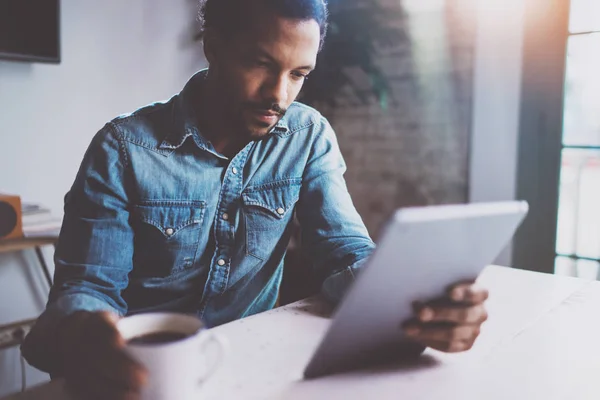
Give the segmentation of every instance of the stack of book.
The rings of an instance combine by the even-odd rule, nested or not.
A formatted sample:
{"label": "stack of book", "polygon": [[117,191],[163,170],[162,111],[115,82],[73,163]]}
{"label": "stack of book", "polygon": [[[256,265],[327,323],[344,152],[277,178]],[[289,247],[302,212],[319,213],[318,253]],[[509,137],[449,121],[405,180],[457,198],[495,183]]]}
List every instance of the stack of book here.
{"label": "stack of book", "polygon": [[54,216],[50,210],[38,204],[26,203],[22,203],[22,227],[24,237],[28,238],[51,237],[55,237],[59,234],[62,223],[62,219]]}

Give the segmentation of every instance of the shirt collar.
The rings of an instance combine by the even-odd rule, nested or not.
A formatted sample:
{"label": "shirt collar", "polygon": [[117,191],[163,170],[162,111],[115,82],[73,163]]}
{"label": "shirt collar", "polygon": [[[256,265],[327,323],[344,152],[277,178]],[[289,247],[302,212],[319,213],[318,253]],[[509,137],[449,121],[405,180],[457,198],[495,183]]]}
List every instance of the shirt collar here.
{"label": "shirt collar", "polygon": [[[183,89],[174,99],[173,114],[173,128],[169,134],[161,144],[159,148],[173,150],[181,147],[188,138],[192,137],[196,145],[201,148],[208,150],[212,150],[212,145],[200,132],[197,121],[198,116],[196,110],[198,97],[203,89],[203,83],[208,73],[208,69],[203,69],[192,76]],[[271,131],[271,133],[287,133],[289,129],[286,115],[284,115]]]}

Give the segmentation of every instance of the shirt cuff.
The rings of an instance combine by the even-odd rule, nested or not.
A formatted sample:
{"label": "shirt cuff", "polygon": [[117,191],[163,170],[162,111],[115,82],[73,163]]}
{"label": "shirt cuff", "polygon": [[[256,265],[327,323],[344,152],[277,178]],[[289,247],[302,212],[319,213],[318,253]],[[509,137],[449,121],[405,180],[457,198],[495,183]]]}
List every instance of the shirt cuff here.
{"label": "shirt cuff", "polygon": [[73,293],[61,296],[50,304],[44,314],[49,314],[60,318],[68,315],[76,311],[88,311],[92,312],[99,311],[106,311],[111,312],[120,316],[123,316],[118,310],[107,303],[106,301],[91,295],[83,293]]}
{"label": "shirt cuff", "polygon": [[335,304],[339,303],[360,272],[367,259],[366,258],[356,262],[350,266],[330,276],[323,282],[322,289],[322,293],[327,300],[332,303]]}
{"label": "shirt cuff", "polygon": [[52,352],[56,347],[56,331],[60,321],[67,316],[77,311],[106,311],[121,315],[118,310],[111,306],[105,301],[90,295],[82,293],[72,293],[58,298],[50,304],[38,319],[31,331],[25,339],[21,347],[21,351],[25,359],[33,366],[43,371],[52,373],[55,368],[57,354]]}

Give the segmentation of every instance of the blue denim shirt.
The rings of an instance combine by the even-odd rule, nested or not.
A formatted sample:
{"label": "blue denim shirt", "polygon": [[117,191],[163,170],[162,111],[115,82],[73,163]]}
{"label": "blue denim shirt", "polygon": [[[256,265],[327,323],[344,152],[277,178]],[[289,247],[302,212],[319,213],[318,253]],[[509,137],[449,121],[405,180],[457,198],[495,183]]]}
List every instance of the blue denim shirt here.
{"label": "blue denim shirt", "polygon": [[[332,300],[339,299],[357,269],[373,250],[374,245],[352,202],[343,177],[345,165],[333,131],[326,119],[310,107],[295,102],[266,139],[251,142],[231,159],[219,154],[198,129],[192,100],[201,89],[205,74],[202,70],[191,79],[181,93],[163,103],[156,103],[109,122],[95,137],[85,155],[74,184],[65,199],[65,215],[55,258],[55,280],[46,309],[34,329],[46,332],[25,343],[22,351],[35,366],[40,351],[47,345],[39,337],[50,337],[53,328],[61,317],[78,310],[109,310],[122,316],[133,313],[167,310],[198,314],[211,327],[270,309],[275,306],[283,270],[283,260],[290,237],[294,211],[300,223],[304,250],[313,262],[305,268],[316,268],[323,278],[322,292]],[[52,367],[37,363],[37,367],[48,370]]]}

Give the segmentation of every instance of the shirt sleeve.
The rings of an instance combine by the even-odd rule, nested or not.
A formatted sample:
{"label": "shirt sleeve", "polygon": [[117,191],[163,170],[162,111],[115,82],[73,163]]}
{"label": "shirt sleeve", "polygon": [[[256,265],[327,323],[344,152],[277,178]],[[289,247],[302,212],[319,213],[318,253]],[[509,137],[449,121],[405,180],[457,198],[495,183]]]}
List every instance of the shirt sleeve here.
{"label": "shirt sleeve", "polygon": [[65,198],[65,214],[55,254],[55,276],[46,309],[38,320],[22,346],[22,353],[29,363],[42,370],[52,373],[59,354],[53,353],[57,325],[62,318],[78,310],[97,311],[108,311],[121,315],[127,314],[127,306],[121,295],[121,291],[128,286],[128,275],[133,265],[133,233],[129,221],[127,186],[127,159],[122,139],[112,124],[107,124],[94,138],[85,155],[73,186]]}
{"label": "shirt sleeve", "polygon": [[322,280],[322,293],[332,302],[339,301],[359,271],[361,266],[371,254],[375,247],[361,218],[354,206],[343,176],[346,170],[346,166],[339,148],[334,131],[325,118],[321,118],[320,124],[316,127],[315,138],[308,163],[305,170],[297,214],[301,227],[303,248]]}

